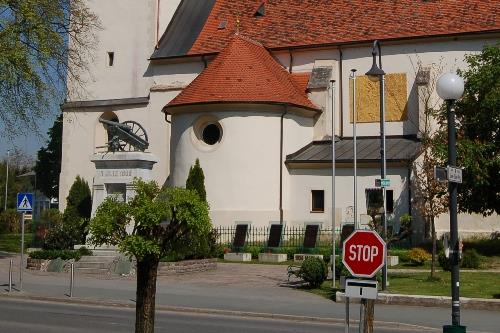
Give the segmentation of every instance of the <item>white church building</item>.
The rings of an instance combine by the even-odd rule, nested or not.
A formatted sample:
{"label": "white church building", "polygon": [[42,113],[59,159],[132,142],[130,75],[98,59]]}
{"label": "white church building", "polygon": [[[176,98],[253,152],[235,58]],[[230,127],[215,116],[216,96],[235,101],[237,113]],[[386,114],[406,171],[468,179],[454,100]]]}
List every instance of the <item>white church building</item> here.
{"label": "white church building", "polygon": [[[205,0],[88,0],[89,7],[100,17],[102,25],[84,95],[70,96],[63,106],[63,148],[59,198],[62,210],[71,185],[78,174],[91,184],[95,204],[110,194],[126,200],[134,191],[128,184],[133,176],[148,178],[169,186],[184,186],[190,168],[198,158],[205,175],[205,185],[213,225],[229,226],[244,222],[258,227],[281,222],[298,227],[310,223],[331,226],[333,212],[338,225],[354,221],[354,175],[353,122],[356,112],[357,156],[357,220],[368,223],[366,198],[370,192],[379,191],[374,182],[380,176],[380,128],[378,82],[371,81],[365,74],[372,65],[372,46],[375,39],[380,43],[382,66],[385,73],[385,101],[387,178],[391,181],[387,193],[387,217],[397,230],[401,215],[410,214],[419,222],[412,191],[412,167],[420,152],[419,140],[424,114],[422,94],[430,90],[437,76],[466,66],[464,55],[480,52],[485,45],[498,43],[500,35],[497,3],[477,0],[458,2],[453,0],[421,1]],[[148,145],[144,151],[109,151],[110,127],[101,120],[132,124]],[[461,214],[459,218],[460,233],[500,231],[500,218]],[[335,213],[332,208],[332,137],[335,137],[336,193]],[[445,213],[437,221],[438,234],[450,228]],[[442,101],[432,92],[431,103],[438,106]],[[415,232],[422,235],[424,228],[418,227]]]}

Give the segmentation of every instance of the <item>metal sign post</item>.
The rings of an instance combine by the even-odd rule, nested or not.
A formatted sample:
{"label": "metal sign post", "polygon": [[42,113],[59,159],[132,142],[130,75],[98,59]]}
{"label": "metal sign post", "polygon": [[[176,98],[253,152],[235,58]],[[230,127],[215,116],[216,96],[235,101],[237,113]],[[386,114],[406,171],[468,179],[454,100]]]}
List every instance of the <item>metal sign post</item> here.
{"label": "metal sign post", "polygon": [[22,291],[23,287],[23,278],[24,258],[24,234],[25,230],[24,225],[24,218],[25,213],[23,212],[21,215],[21,250],[20,269],[20,286],[19,291]]}
{"label": "metal sign post", "polygon": [[17,211],[22,213],[21,216],[21,248],[20,271],[20,276],[19,278],[20,282],[20,286],[19,291],[22,291],[23,287],[23,280],[24,258],[24,249],[25,217],[25,213],[27,212],[31,213],[33,210],[33,193],[17,193]]}

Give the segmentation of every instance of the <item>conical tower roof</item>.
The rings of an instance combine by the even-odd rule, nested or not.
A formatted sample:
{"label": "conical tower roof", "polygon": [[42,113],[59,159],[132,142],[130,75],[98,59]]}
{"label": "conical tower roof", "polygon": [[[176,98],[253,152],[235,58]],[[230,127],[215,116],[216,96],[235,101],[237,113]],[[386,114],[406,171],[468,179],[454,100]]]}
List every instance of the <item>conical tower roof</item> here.
{"label": "conical tower roof", "polygon": [[320,111],[308,98],[306,92],[292,77],[271,55],[261,44],[237,34],[236,33],[229,42],[208,67],[175,98],[167,104],[167,108],[182,106],[202,104],[233,103],[278,104],[286,104],[310,110]]}

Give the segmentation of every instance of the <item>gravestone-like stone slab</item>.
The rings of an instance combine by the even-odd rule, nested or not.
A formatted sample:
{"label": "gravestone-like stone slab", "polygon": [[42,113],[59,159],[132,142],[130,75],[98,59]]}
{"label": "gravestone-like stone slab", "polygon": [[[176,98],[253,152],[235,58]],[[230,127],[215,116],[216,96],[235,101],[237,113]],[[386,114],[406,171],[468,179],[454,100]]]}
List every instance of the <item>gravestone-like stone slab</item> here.
{"label": "gravestone-like stone slab", "polygon": [[278,247],[280,246],[282,234],[283,226],[278,224],[273,224],[272,226],[271,224],[268,242],[268,247]]}
{"label": "gravestone-like stone slab", "polygon": [[233,242],[233,247],[237,248],[241,248],[245,246],[246,238],[248,229],[248,225],[246,224],[238,224],[236,227],[235,234]]}
{"label": "gravestone-like stone slab", "polygon": [[342,225],[341,236],[341,244],[343,244],[343,243],[349,236],[354,230],[354,225],[352,224]]}
{"label": "gravestone-like stone slab", "polygon": [[60,258],[56,258],[58,259],[51,260],[47,267],[47,271],[50,272],[63,272],[65,263],[65,261]]}
{"label": "gravestone-like stone slab", "polygon": [[319,225],[306,225],[306,227],[303,245],[304,248],[312,248],[316,247],[316,242],[319,229]]}

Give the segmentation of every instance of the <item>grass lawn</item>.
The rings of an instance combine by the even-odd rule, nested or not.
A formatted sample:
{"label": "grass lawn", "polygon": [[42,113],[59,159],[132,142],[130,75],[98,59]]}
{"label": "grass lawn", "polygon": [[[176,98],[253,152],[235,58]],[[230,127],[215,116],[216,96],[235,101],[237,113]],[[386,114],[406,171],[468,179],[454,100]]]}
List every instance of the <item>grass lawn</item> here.
{"label": "grass lawn", "polygon": [[[400,294],[417,295],[451,296],[451,288],[450,284],[451,276],[450,272],[436,272],[436,280],[429,280],[429,272],[415,273],[389,273],[389,285],[388,292]],[[476,272],[460,272],[460,297],[496,299],[500,299],[500,273]],[[330,280],[324,282],[320,288],[314,289],[304,289],[304,290],[324,297],[332,300],[336,291],[331,288],[332,282]]]}
{"label": "grass lawn", "polygon": [[[389,286],[388,290],[390,293],[411,294],[417,294],[441,296],[451,296],[451,288],[450,284],[451,276],[450,272],[436,272],[437,279],[434,281],[429,280],[429,272],[423,272],[421,273],[397,273],[389,274]],[[500,298],[500,273],[474,272],[460,272],[460,295],[464,297],[479,298]]]}
{"label": "grass lawn", "polygon": [[[21,242],[21,234],[0,234],[0,251],[9,252],[20,252]],[[30,233],[25,233],[25,249],[26,247],[27,249],[32,242],[34,234]]]}

